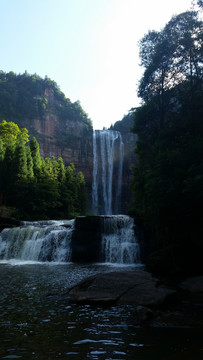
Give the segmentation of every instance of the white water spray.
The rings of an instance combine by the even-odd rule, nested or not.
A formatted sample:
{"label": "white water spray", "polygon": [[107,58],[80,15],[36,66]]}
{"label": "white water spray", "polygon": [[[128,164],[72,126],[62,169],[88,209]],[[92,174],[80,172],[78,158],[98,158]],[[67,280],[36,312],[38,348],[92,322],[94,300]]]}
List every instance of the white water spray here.
{"label": "white water spray", "polygon": [[140,252],[139,245],[134,232],[134,223],[133,219],[126,215],[118,215],[114,216],[104,217],[104,232],[102,235],[102,251],[104,255],[105,262],[109,263],[130,264],[140,264]]}
{"label": "white water spray", "polygon": [[[72,235],[75,227],[75,220],[70,220],[64,224],[64,221],[51,221],[23,222],[21,227],[4,229],[0,234],[0,262],[14,261],[19,263],[28,262],[42,262],[63,263],[72,261],[72,249],[74,238]],[[100,216],[102,225],[101,230],[101,248],[100,257],[102,262],[117,264],[140,264],[139,246],[134,233],[134,220],[126,215],[112,215],[110,216]]]}
{"label": "white water spray", "polygon": [[6,260],[15,259],[23,261],[40,261],[63,262],[71,261],[71,249],[70,245],[74,226],[74,220],[69,220],[65,225],[69,227],[62,226],[63,221],[33,222],[23,222],[23,226],[14,228],[6,229],[3,230],[0,235],[0,260]]}

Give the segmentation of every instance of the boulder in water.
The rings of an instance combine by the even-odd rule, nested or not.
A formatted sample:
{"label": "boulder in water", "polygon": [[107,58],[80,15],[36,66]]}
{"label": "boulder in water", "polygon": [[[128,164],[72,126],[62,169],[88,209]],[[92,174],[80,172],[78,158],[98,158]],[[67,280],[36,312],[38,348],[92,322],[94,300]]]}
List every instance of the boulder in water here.
{"label": "boulder in water", "polygon": [[129,272],[114,272],[95,275],[84,280],[68,290],[70,300],[79,303],[94,303],[109,304],[113,303],[132,304],[151,307],[165,303],[170,298],[175,296],[176,291],[159,284],[158,279],[153,277],[150,273],[140,270]]}

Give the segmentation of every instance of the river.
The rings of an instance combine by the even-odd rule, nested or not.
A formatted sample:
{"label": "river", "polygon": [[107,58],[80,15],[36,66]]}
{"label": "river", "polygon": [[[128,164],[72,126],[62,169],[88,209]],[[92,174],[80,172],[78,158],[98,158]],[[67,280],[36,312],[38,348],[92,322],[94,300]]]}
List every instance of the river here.
{"label": "river", "polygon": [[[104,264],[81,265],[70,263],[62,264],[52,263],[26,262],[11,260],[9,261],[0,261],[0,359],[38,359],[42,360],[57,359],[83,360],[87,359],[96,360],[141,360],[192,359],[184,355],[184,348],[192,348],[198,336],[197,329],[138,326],[133,322],[134,307],[125,305],[105,307],[71,304],[66,296],[61,296],[65,289],[86,277],[95,273],[121,270],[121,267]],[[136,266],[122,266],[123,271],[129,271],[134,270]],[[200,358],[191,357],[196,360]],[[175,354],[179,354],[178,358]]]}

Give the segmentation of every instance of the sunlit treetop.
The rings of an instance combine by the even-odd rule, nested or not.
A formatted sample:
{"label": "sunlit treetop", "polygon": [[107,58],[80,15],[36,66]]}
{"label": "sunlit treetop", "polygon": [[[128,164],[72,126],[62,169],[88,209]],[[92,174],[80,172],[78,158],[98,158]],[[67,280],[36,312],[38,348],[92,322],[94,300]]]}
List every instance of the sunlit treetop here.
{"label": "sunlit treetop", "polygon": [[21,142],[23,139],[23,143],[26,144],[29,140],[28,130],[25,128],[24,127],[21,131],[18,126],[18,125],[13,122],[8,122],[5,120],[3,120],[0,124],[0,137],[2,141],[4,149],[7,147],[10,142],[13,142],[14,146],[21,138]]}

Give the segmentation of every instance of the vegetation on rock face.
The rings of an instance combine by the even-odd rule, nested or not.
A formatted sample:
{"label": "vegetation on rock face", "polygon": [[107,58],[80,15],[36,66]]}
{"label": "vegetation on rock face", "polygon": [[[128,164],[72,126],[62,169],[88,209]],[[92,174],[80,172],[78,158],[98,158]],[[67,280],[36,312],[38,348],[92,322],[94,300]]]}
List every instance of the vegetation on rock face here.
{"label": "vegetation on rock face", "polygon": [[87,196],[84,175],[80,172],[77,174],[73,163],[65,166],[62,158],[55,159],[54,157],[44,159],[40,154],[39,144],[34,137],[28,142],[29,135],[27,129],[20,130],[17,124],[13,122],[8,122],[4,120],[0,125],[0,183],[1,205],[11,206],[16,208],[16,214],[19,218],[28,219],[69,218],[79,215],[84,215],[87,207]]}
{"label": "vegetation on rock face", "polygon": [[[61,91],[58,85],[52,80],[47,77],[43,79],[36,74],[30,76],[27,72],[18,75],[12,72],[6,73],[0,70],[0,120],[6,119],[8,122],[12,121],[21,126],[23,120],[42,117],[45,113],[54,111],[59,116],[61,120],[79,121],[84,123],[88,127],[92,127],[92,123],[88,116],[82,108],[79,101],[72,103]],[[53,93],[55,101],[53,101]]]}
{"label": "vegetation on rock face", "polygon": [[[200,255],[202,251],[202,214],[203,192],[203,71],[203,23],[199,20],[197,12],[186,12],[173,17],[165,27],[160,32],[150,31],[140,42],[140,58],[145,70],[139,85],[139,94],[143,101],[143,105],[135,110],[133,131],[138,134],[138,141],[136,150],[139,160],[134,169],[134,177],[132,185],[133,197],[131,212],[144,228],[151,240],[151,249],[158,250],[171,247],[175,250],[170,252],[170,256],[164,265],[165,258],[159,259],[166,271],[188,269],[188,272],[195,271],[200,271],[201,264]],[[178,260],[173,255],[177,253]]]}

